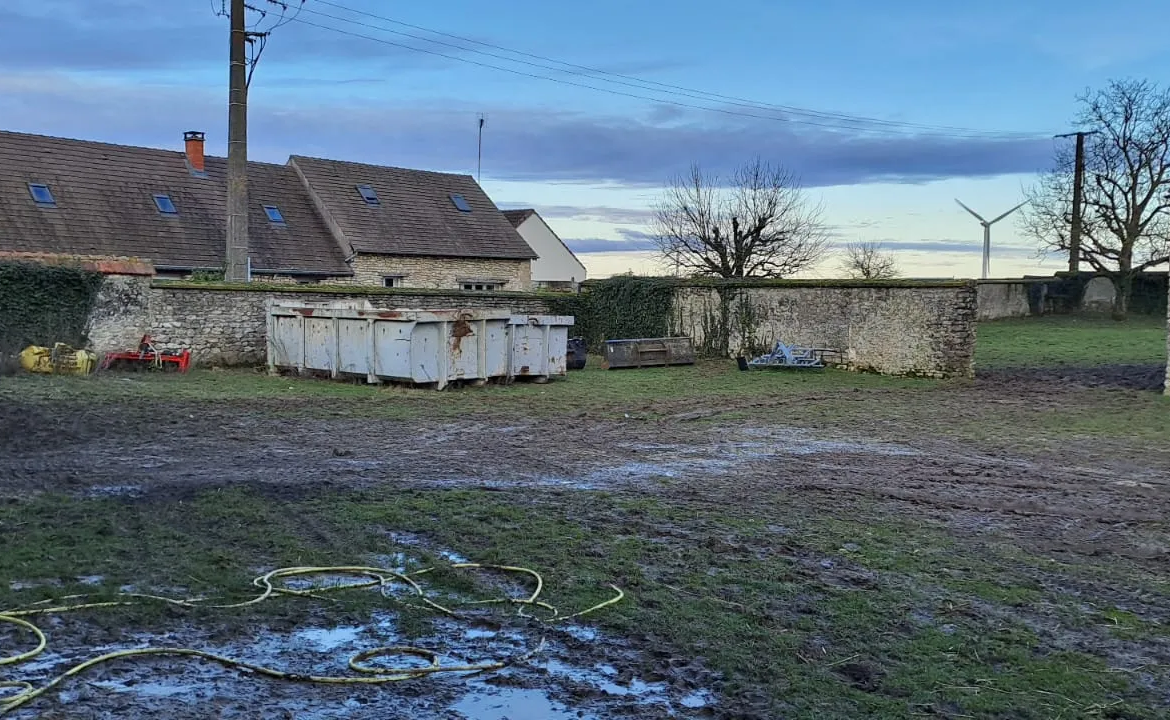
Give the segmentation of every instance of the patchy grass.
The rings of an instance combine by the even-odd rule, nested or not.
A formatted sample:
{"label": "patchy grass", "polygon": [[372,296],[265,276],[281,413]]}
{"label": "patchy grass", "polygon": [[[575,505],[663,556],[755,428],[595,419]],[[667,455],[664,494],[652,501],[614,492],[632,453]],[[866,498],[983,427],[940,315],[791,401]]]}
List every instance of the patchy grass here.
{"label": "patchy grass", "polygon": [[[187,374],[102,374],[86,378],[17,375],[0,383],[0,400],[62,404],[84,416],[86,403],[187,403],[195,413],[201,405],[238,406],[242,411],[259,407],[267,413],[303,417],[347,416],[407,420],[451,420],[472,416],[550,418],[587,415],[604,418],[653,420],[691,414],[704,424],[775,420],[778,413],[807,428],[850,428],[877,438],[899,439],[927,424],[938,435],[997,446],[1044,445],[1074,437],[1131,439],[1148,446],[1170,443],[1170,399],[1148,391],[1091,390],[1052,396],[1011,390],[986,393],[968,381],[895,378],[841,371],[737,371],[734,361],[707,360],[693,366],[603,371],[600,358],[592,357],[588,368],[544,385],[520,383],[439,392],[353,382],[270,376],[258,370],[197,370]],[[1116,362],[1164,362],[1164,329],[1157,320],[1138,317],[1126,323],[1070,317],[1053,317],[981,324],[977,357],[979,368],[1055,364],[1088,366]]]}
{"label": "patchy grass", "polygon": [[436,391],[390,386],[371,386],[362,381],[342,381],[276,376],[249,370],[196,370],[184,375],[158,373],[106,374],[84,377],[20,375],[0,385],[0,396],[39,401],[186,401],[198,403],[271,403],[269,407],[292,408],[344,403],[347,412],[382,417],[457,417],[481,411],[551,415],[584,411],[634,413],[651,417],[670,413],[676,403],[699,399],[711,404],[774,397],[869,389],[911,389],[932,387],[932,381],[827,370],[820,372],[738,372],[734,361],[707,360],[692,366],[602,371],[599,358],[591,358],[591,367],[546,384],[524,383]]}
{"label": "patchy grass", "polygon": [[1166,317],[1135,315],[1121,322],[1099,317],[1058,315],[1034,318],[1010,319],[980,323],[977,332],[976,367],[981,368],[1073,366],[1087,367],[1114,364],[1157,364],[1166,362]]}
{"label": "patchy grass", "polygon": [[[1164,599],[1170,588],[1159,568],[1107,554],[1066,565],[980,533],[959,536],[944,526],[843,497],[814,507],[807,496],[745,498],[637,497],[585,491],[432,490],[383,487],[367,493],[229,489],[127,500],[41,495],[9,498],[0,508],[0,608],[94,589],[82,579],[100,575],[99,594],[130,584],[192,594],[249,597],[258,567],[367,562],[366,554],[405,553],[417,567],[436,563],[432,546],[402,545],[389,531],[413,533],[481,562],[529,565],[545,574],[548,600],[568,611],[606,600],[610,581],[629,592],[628,600],[589,619],[633,640],[701,659],[724,677],[723,698],[746,703],[766,717],[813,718],[877,717],[1161,718],[1170,681],[1166,668],[1138,663],[1151,642],[1168,642],[1167,619],[1117,597]],[[978,382],[901,379],[837,372],[739,372],[732,361],[634,371],[602,371],[593,357],[590,369],[546,385],[520,384],[441,392],[278,377],[250,371],[197,371],[187,375],[4,378],[0,399],[74,421],[101,423],[148,403],[192,413],[211,405],[304,420],[351,416],[428,422],[470,416],[552,418],[585,414],[611,421],[673,422],[690,413],[696,422],[784,424],[903,441],[943,438],[972,442],[977,453],[1016,443],[1037,451],[1071,441],[1124,443],[1126,450],[1157,451],[1170,444],[1170,400],[1155,393],[1111,390],[990,392]],[[983,324],[979,329],[979,367],[1153,363],[1164,359],[1164,326],[1152,320],[1110,321],[1048,318]],[[302,606],[277,600],[214,621],[229,624],[297,618]],[[370,593],[339,593],[327,619],[361,618],[383,601]],[[446,592],[475,593],[482,587],[465,573],[447,572],[430,578]],[[158,621],[158,608],[111,610],[122,628]],[[410,636],[427,634],[428,616],[407,610],[400,625]],[[1162,543],[1164,525],[1149,530]]]}
{"label": "patchy grass", "polygon": [[[848,520],[821,518],[805,509],[777,504],[751,512],[658,499],[634,499],[584,492],[535,499],[529,494],[467,490],[413,490],[395,494],[338,494],[303,500],[271,498],[243,489],[207,491],[189,499],[122,502],[45,496],[0,506],[0,529],[10,529],[0,561],[0,578],[58,580],[62,585],[16,591],[0,585],[0,607],[93,588],[80,585],[78,576],[102,575],[101,592],[129,583],[218,595],[247,596],[256,567],[364,562],[363,553],[412,552],[420,565],[435,561],[418,547],[397,545],[387,531],[412,532],[482,562],[527,565],[545,574],[548,600],[566,610],[584,608],[608,597],[610,581],[629,592],[628,600],[589,619],[616,632],[703,658],[725,678],[724,697],[749,698],[768,715],[796,718],[854,717],[901,718],[919,712],[954,717],[1087,717],[1108,706],[1115,717],[1158,718],[1158,699],[1110,669],[1106,657],[1052,647],[1054,636],[1034,630],[1029,607],[1056,600],[1030,576],[1046,560],[956,544],[940,528],[891,519],[878,523],[864,506],[848,507]],[[1058,628],[1056,634],[1096,631],[1137,648],[1146,636],[1146,621],[1133,612],[1109,610],[1080,629]],[[234,614],[227,624],[293,618],[303,606],[277,601]],[[328,617],[353,619],[370,610],[374,594],[340,593]],[[119,610],[118,622],[132,627],[153,621],[157,610]],[[477,587],[457,574],[448,581],[464,593]],[[426,633],[425,617],[406,624],[412,635]]]}

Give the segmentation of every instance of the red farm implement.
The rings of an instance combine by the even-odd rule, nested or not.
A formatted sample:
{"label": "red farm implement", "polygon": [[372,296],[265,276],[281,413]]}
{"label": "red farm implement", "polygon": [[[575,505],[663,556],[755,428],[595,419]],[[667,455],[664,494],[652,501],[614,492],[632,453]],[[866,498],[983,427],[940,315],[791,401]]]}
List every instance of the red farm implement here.
{"label": "red farm implement", "polygon": [[185,372],[189,369],[190,361],[190,351],[185,349],[177,352],[157,350],[149,334],[142,337],[137,351],[106,353],[100,369],[156,369],[164,371],[172,371]]}

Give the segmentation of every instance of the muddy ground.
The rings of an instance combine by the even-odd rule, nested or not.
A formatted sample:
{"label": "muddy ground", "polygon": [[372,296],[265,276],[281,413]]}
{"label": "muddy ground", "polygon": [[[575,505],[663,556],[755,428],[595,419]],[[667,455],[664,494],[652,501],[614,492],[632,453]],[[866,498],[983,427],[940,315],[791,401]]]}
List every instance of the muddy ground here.
{"label": "muddy ground", "polygon": [[[496,416],[480,410],[459,421],[391,420],[349,417],[344,403],[321,403],[310,409],[276,399],[237,404],[151,403],[88,405],[7,402],[0,406],[0,499],[55,492],[87,497],[120,496],[127,502],[172,502],[211,486],[251,486],[275,498],[300,498],[338,490],[470,487],[515,492],[527,502],[572,506],[579,490],[603,490],[611,495],[666,496],[677,506],[738,508],[751,515],[781,502],[811,517],[858,513],[938,521],[966,546],[1008,543],[1026,553],[1072,562],[1119,564],[1154,577],[1170,570],[1165,524],[1170,508],[1170,460],[1163,449],[1081,438],[1059,448],[1014,449],[950,439],[907,421],[893,426],[876,419],[804,428],[781,397],[716,406],[693,401],[563,417]],[[682,648],[657,648],[652,638],[613,637],[584,621],[549,633],[544,654],[501,673],[399,684],[389,705],[384,688],[333,688],[261,681],[213,666],[171,660],[98,669],[13,717],[246,717],[348,718],[427,717],[476,720],[589,717],[730,717],[750,715],[753,699],[720,696],[720,678]],[[65,618],[53,622],[55,639],[51,652],[24,669],[35,681],[96,650],[167,643],[202,647],[260,662],[282,663],[296,672],[342,672],[349,654],[394,641],[394,617],[371,626],[272,627],[225,639],[185,618],[162,634],[120,635]],[[1030,398],[1059,407],[1061,397],[1105,388],[1146,389],[1160,382],[1156,369],[1120,367],[1057,373],[1006,370],[984,375],[975,383],[932,394],[930,402],[955,404]],[[1137,646],[1114,642],[1094,628],[1070,630],[1041,605],[1011,611],[1055,647],[1093,651],[1127,668],[1170,666],[1170,639],[1164,634]],[[430,641],[448,649],[451,660],[516,655],[539,639],[533,629],[491,623],[451,624]],[[1039,584],[1062,584],[1065,594],[1109,598],[1151,622],[1170,623],[1170,598],[1100,577],[1035,576]],[[587,521],[608,532],[648,535],[683,545],[719,538],[719,527],[595,513]],[[846,561],[796,557],[830,582],[863,582]],[[1153,675],[1142,679],[1170,705],[1170,692]],[[857,399],[881,402],[878,390]]]}

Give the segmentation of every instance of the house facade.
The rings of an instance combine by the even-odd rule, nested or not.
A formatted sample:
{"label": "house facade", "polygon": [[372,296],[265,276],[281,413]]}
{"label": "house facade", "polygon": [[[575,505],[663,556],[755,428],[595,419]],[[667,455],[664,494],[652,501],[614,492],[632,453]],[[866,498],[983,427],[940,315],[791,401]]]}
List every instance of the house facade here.
{"label": "house facade", "polygon": [[503,213],[527,244],[539,257],[532,262],[531,273],[533,286],[544,289],[576,292],[588,274],[584,265],[534,209],[505,210]]}
{"label": "house facade", "polygon": [[[471,176],[293,156],[284,164],[249,162],[249,265],[253,281],[369,285],[388,287],[481,290],[531,290],[531,263],[537,256]],[[129,256],[150,260],[161,277],[188,278],[197,274],[223,272],[226,229],[226,159],[204,155],[203,133],[186,132],[182,152],[0,131],[0,251]]]}

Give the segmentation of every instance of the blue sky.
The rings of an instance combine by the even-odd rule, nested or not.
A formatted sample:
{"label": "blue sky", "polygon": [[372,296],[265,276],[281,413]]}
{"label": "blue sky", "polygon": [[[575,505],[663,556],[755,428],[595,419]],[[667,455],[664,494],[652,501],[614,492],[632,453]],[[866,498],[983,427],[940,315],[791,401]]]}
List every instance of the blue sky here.
{"label": "blue sky", "polygon": [[[990,217],[1018,203],[1023,186],[1050,161],[1054,133],[1069,131],[1077,94],[1114,78],[1135,77],[1170,83],[1170,46],[1163,31],[1137,32],[1102,3],[1084,0],[954,3],[921,0],[790,2],[756,0],[556,3],[544,1],[393,3],[364,0],[307,0],[298,21],[276,28],[255,75],[250,95],[250,152],[253,159],[281,162],[293,153],[450,171],[474,172],[477,114],[486,114],[483,185],[501,207],[535,206],[579,254],[593,276],[656,269],[645,248],[649,207],[666,181],[694,161],[722,172],[759,154],[799,173],[813,200],[821,201],[838,240],[877,239],[896,251],[909,275],[970,277],[979,273],[981,229],[952,201],[955,196]],[[0,128],[178,149],[183,129],[206,130],[210,153],[225,149],[227,22],[213,13],[221,0],[4,0],[0,5]],[[992,269],[999,277],[1059,269],[1061,258],[1042,260],[1010,219],[994,227]],[[1146,28],[1170,28],[1170,2],[1130,0],[1125,13]],[[429,33],[397,23],[419,26],[611,73],[600,77],[526,56]],[[877,124],[757,106],[793,107],[879,119]],[[836,262],[830,258],[810,274],[834,275]],[[936,130],[890,125],[890,121],[965,130]],[[394,32],[439,40],[446,47]]]}

